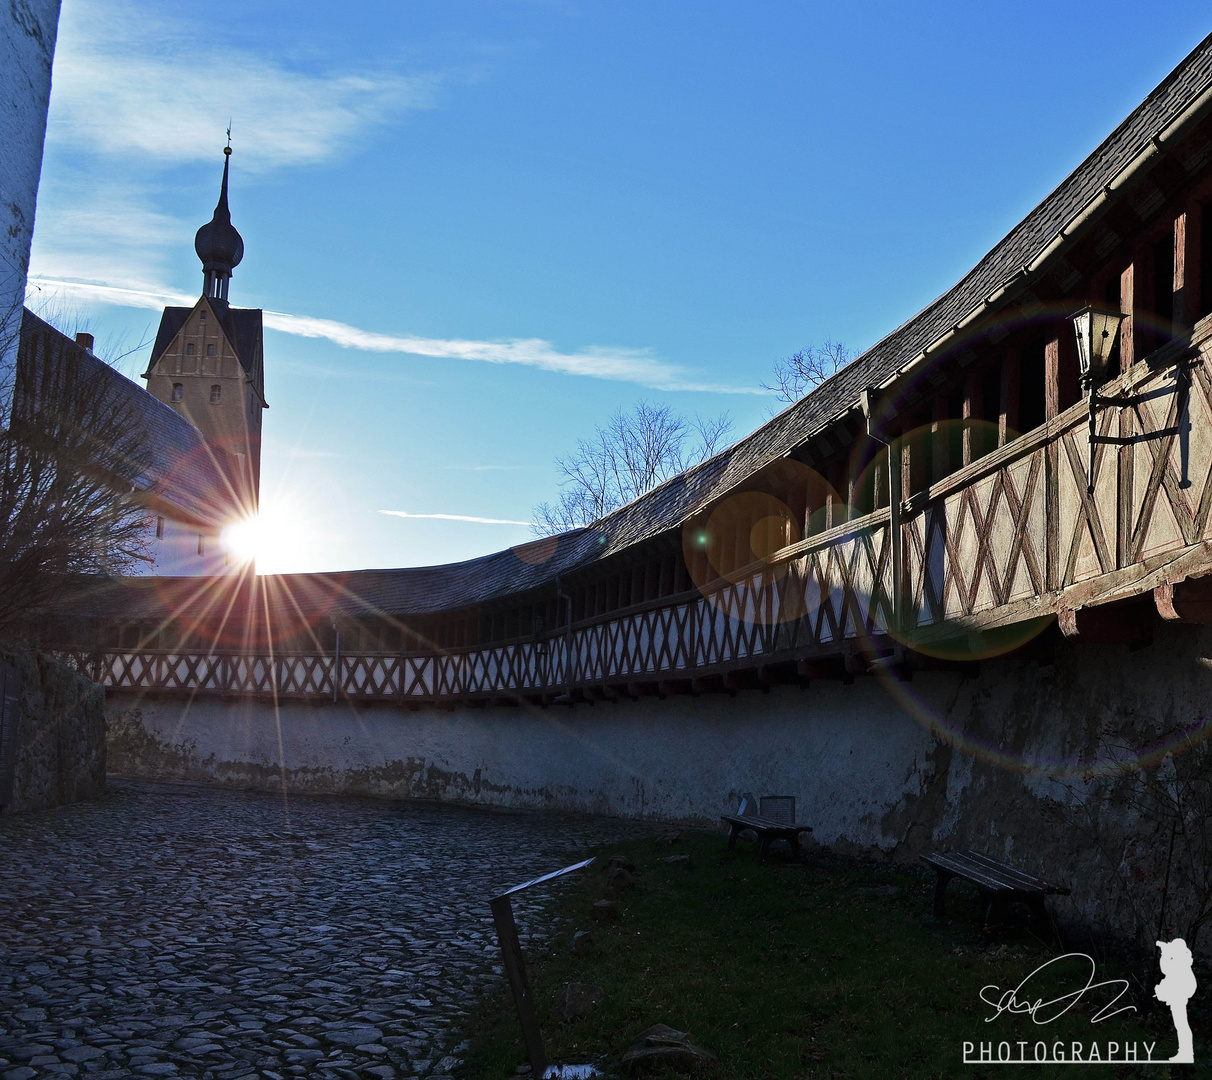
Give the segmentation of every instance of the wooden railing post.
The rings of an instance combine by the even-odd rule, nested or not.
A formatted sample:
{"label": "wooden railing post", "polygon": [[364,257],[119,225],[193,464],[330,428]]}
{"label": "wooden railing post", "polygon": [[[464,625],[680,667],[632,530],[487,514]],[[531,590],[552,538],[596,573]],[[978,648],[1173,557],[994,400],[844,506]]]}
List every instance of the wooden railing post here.
{"label": "wooden railing post", "polygon": [[[1045,496],[1046,568],[1045,575],[1047,588],[1054,591],[1060,588],[1062,572],[1060,565],[1059,542],[1059,449],[1057,441],[1054,437],[1048,441],[1045,447]],[[1045,421],[1051,423],[1061,412],[1061,358],[1059,337],[1054,336],[1047,340],[1045,347]]]}
{"label": "wooden railing post", "polygon": [[1018,434],[1021,384],[1021,362],[1018,350],[1011,348],[1006,351],[1002,362],[1000,376],[1000,405],[998,421],[998,448],[1005,446],[1012,437],[1011,433]]}

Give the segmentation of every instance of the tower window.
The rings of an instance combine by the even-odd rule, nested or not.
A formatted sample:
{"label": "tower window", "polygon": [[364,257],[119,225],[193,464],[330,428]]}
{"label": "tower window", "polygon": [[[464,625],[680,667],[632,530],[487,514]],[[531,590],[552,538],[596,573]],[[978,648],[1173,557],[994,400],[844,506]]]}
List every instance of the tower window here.
{"label": "tower window", "polygon": [[204,310],[200,312],[200,320],[205,321],[207,318],[207,312]]}
{"label": "tower window", "polygon": [[203,535],[198,533],[197,552],[197,556],[203,556],[204,552],[203,539]]}
{"label": "tower window", "polygon": [[171,401],[181,401],[183,397],[183,384],[178,383],[174,383],[172,388],[171,397]]}
{"label": "tower window", "polygon": [[164,534],[164,520],[163,516],[157,516],[156,523],[156,539],[162,539]]}
{"label": "tower window", "polygon": [[194,343],[188,343],[186,347],[186,355],[194,355],[196,350]]}
{"label": "tower window", "polygon": [[214,356],[215,348],[213,344],[208,344],[206,356]]}
{"label": "tower window", "polygon": [[221,394],[221,384],[212,384],[210,390],[210,404],[217,404],[220,402]]}

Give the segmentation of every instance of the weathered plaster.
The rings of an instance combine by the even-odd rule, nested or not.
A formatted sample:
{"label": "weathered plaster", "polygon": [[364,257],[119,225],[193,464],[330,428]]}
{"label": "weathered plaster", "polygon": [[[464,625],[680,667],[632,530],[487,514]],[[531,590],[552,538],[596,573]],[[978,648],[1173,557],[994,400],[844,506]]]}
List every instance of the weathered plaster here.
{"label": "weathered plaster", "polygon": [[851,688],[822,683],[805,693],[792,689],[752,696],[655,699],[572,709],[359,710],[328,705],[283,704],[277,714],[270,705],[246,702],[143,700],[115,694],[109,700],[111,769],[124,774],[222,781],[250,786],[391,796],[421,796],[500,806],[565,809],[667,820],[710,820],[732,809],[743,791],[794,793],[809,807],[816,836],[822,843],[846,839],[864,846],[888,847],[880,822],[892,807],[920,791],[921,779],[914,761],[927,759],[935,742],[925,729],[905,719],[873,679]]}
{"label": "weathered plaster", "polygon": [[47,119],[53,57],[61,0],[10,0],[0,11],[0,417],[4,423],[10,412],[11,379],[22,312]]}
{"label": "weathered plaster", "polygon": [[[129,775],[195,779],[264,788],[436,799],[521,808],[551,808],[673,821],[713,822],[746,792],[792,794],[816,841],[843,850],[910,859],[931,848],[977,847],[1076,886],[1073,902],[1082,913],[1123,926],[1135,920],[1122,881],[1150,882],[1157,876],[1158,822],[1141,821],[1125,805],[1125,776],[1089,781],[1081,775],[1109,730],[1135,740],[1203,718],[1212,694],[1212,630],[1158,624],[1156,644],[1131,654],[1122,646],[1061,642],[1050,666],[1022,657],[982,663],[978,677],[922,672],[909,684],[887,684],[868,676],[848,686],[832,682],[723,696],[652,698],[593,706],[401,711],[290,703],[279,708],[247,701],[110,698],[112,770]],[[963,734],[963,743],[939,737],[942,729]],[[1066,775],[1044,768],[1062,763],[1072,766]],[[1100,824],[1092,839],[1091,814]]]}

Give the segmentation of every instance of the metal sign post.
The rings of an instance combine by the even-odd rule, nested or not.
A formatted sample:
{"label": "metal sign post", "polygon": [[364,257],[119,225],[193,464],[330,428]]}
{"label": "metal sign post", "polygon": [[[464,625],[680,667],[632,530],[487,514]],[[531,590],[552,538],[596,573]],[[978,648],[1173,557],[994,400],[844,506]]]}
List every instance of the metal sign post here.
{"label": "metal sign post", "polygon": [[490,904],[502,953],[503,965],[515,1002],[528,1058],[535,1080],[541,1080],[547,1072],[548,1063],[527,978],[512,908],[511,896],[533,886],[550,881],[590,865],[595,860],[591,858],[518,885],[491,899]]}

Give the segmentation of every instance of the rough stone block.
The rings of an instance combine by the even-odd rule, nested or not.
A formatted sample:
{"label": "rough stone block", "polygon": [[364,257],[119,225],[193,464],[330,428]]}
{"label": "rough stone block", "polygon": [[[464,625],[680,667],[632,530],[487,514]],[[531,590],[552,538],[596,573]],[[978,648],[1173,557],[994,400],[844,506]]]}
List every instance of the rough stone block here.
{"label": "rough stone block", "polygon": [[574,982],[564,985],[557,995],[553,1008],[553,1014],[557,1019],[566,1021],[578,1016],[602,1000],[603,993],[600,987],[590,984]]}
{"label": "rough stone block", "polygon": [[718,1056],[713,1052],[698,1045],[689,1033],[680,1031],[663,1024],[657,1024],[640,1033],[624,1055],[621,1064],[623,1074],[628,1075],[667,1068],[686,1075],[704,1072],[718,1063]]}

